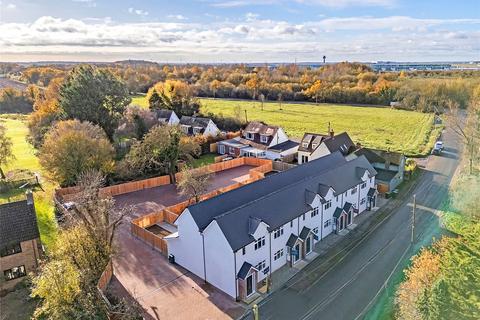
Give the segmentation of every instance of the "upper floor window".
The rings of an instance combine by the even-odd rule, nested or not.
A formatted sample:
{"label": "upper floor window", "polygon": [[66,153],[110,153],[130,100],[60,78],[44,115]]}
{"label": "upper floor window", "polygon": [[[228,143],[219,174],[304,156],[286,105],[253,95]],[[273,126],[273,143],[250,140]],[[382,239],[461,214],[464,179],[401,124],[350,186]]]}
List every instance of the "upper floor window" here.
{"label": "upper floor window", "polygon": [[243,247],[242,250],[242,255],[245,255],[246,253],[246,247]]}
{"label": "upper floor window", "polygon": [[25,267],[24,265],[16,267],[4,271],[4,277],[6,281],[12,280],[18,278],[25,276],[26,276],[26,272]]}
{"label": "upper floor window", "polygon": [[317,146],[317,144],[315,143],[312,144],[312,149],[315,149]]}
{"label": "upper floor window", "polygon": [[351,195],[356,194],[357,190],[357,188],[355,187],[351,189]]}
{"label": "upper floor window", "polygon": [[275,261],[281,258],[284,254],[284,250],[283,248],[279,250],[274,254],[274,261]]}
{"label": "upper floor window", "polygon": [[267,143],[268,141],[268,136],[262,135],[260,137],[260,141],[263,143]]}
{"label": "upper floor window", "polygon": [[364,181],[361,185],[361,189],[367,188],[366,187],[367,183],[365,182]]}
{"label": "upper floor window", "polygon": [[365,198],[362,198],[360,202],[360,206],[361,205],[365,204],[366,200]]}
{"label": "upper floor window", "polygon": [[260,271],[264,269],[266,265],[266,261],[264,260],[260,262],[254,267],[259,271]]}
{"label": "upper floor window", "polygon": [[275,229],[273,233],[274,235],[274,239],[275,239],[281,236],[281,234],[282,236],[284,232],[283,227],[281,227],[276,229]]}
{"label": "upper floor window", "polygon": [[186,125],[181,125],[181,131],[187,134],[189,133],[189,130],[190,126]]}
{"label": "upper floor window", "polygon": [[303,142],[302,145],[303,148],[308,148],[308,142]]}
{"label": "upper floor window", "polygon": [[319,211],[319,209],[320,208],[317,207],[313,208],[313,209],[311,213],[311,217],[315,217],[314,216],[318,215]]}
{"label": "upper floor window", "polygon": [[305,214],[302,215],[302,220],[305,220]]}
{"label": "upper floor window", "polygon": [[21,245],[20,243],[15,243],[3,247],[0,251],[0,256],[2,257],[15,254],[22,252]]}
{"label": "upper floor window", "polygon": [[336,202],[338,202],[338,196],[336,196]]}
{"label": "upper floor window", "polygon": [[293,228],[293,219],[290,223],[290,228]]}
{"label": "upper floor window", "polygon": [[257,240],[256,241],[254,245],[255,250],[257,250],[261,248],[261,247],[265,245],[265,236],[262,237]]}
{"label": "upper floor window", "polygon": [[328,200],[324,205],[324,209],[326,210],[330,208],[331,206],[331,200]]}
{"label": "upper floor window", "polygon": [[318,227],[316,227],[312,229],[312,231],[314,234],[318,234]]}
{"label": "upper floor window", "polygon": [[254,140],[254,134],[249,132],[247,132],[246,135],[246,139],[253,140]]}

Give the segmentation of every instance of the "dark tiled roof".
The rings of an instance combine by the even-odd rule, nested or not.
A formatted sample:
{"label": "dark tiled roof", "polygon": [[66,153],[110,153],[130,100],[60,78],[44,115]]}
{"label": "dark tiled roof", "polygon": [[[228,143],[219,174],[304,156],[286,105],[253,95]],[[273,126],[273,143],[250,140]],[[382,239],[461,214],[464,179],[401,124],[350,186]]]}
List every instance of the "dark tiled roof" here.
{"label": "dark tiled roof", "polygon": [[0,247],[10,244],[39,238],[39,233],[34,206],[33,204],[28,204],[26,199],[22,201],[13,202],[0,205]]}
{"label": "dark tiled roof", "polygon": [[241,267],[237,275],[237,277],[243,280],[245,279],[249,272],[253,267],[250,263],[246,262],[244,262]]}
{"label": "dark tiled roof", "polygon": [[345,212],[349,212],[352,207],[352,204],[349,202],[345,202],[344,207],[343,205],[343,209]]}
{"label": "dark tiled roof", "polygon": [[367,196],[371,197],[374,196],[377,190],[374,188],[370,188],[367,194]]}
{"label": "dark tiled roof", "polygon": [[372,163],[384,163],[388,162],[397,166],[401,164],[402,159],[404,155],[400,153],[376,149],[366,148],[361,148],[357,150],[356,149],[355,154],[359,156],[363,155]]}
{"label": "dark tiled roof", "polygon": [[[257,121],[251,121],[244,130],[244,139],[246,136],[245,134],[246,132],[254,134],[254,139],[249,141],[253,141],[254,143],[266,146],[270,145],[271,142],[277,132],[279,128],[279,127],[275,126],[271,126],[261,122]],[[260,137],[260,135],[267,136],[268,138],[266,144],[265,142],[261,142]]]}
{"label": "dark tiled roof", "polygon": [[268,225],[270,231],[279,227],[311,209],[305,202],[305,190],[317,190],[319,183],[330,186],[339,193],[343,192],[360,183],[360,179],[356,176],[356,167],[363,167],[372,176],[377,173],[364,156],[347,162],[343,156],[337,152],[302,165],[266,178],[193,205],[188,208],[201,232],[212,220],[216,220],[232,249],[236,251],[254,240],[249,233],[249,218],[253,215]]}
{"label": "dark tiled roof", "polygon": [[346,132],[343,132],[343,133],[336,135],[333,137],[325,139],[324,140],[323,142],[330,152],[334,152],[339,151],[343,154],[346,155],[352,152],[355,148],[355,146],[353,142],[349,136]]}
{"label": "dark tiled roof", "polygon": [[157,118],[162,119],[169,119],[171,116],[173,112],[173,110],[159,109],[155,111]]}
{"label": "dark tiled roof", "polygon": [[180,124],[183,125],[188,125],[194,127],[200,127],[205,129],[210,121],[210,119],[209,118],[195,117],[186,116],[182,116],[180,120]]}
{"label": "dark tiled roof", "polygon": [[286,246],[292,248],[295,244],[298,238],[298,236],[293,234],[292,233],[287,241]]}
{"label": "dark tiled roof", "polygon": [[300,233],[299,238],[303,240],[305,240],[311,231],[312,230],[306,227],[303,227]]}
{"label": "dark tiled roof", "polygon": [[342,213],[344,210],[341,208],[337,207],[333,215],[333,217],[338,218],[339,218]]}
{"label": "dark tiled roof", "polygon": [[280,152],[294,148],[298,146],[299,144],[300,143],[290,140],[288,140],[284,142],[276,145],[269,148],[269,150],[272,150]]}
{"label": "dark tiled roof", "polygon": [[399,173],[397,171],[393,171],[381,169],[376,169],[376,170],[378,173],[376,177],[376,180],[384,182],[390,182],[395,176],[395,175]]}
{"label": "dark tiled roof", "polygon": [[[305,133],[300,143],[298,151],[308,152],[310,153],[314,151],[321,144],[322,140],[323,140],[329,136],[325,135],[313,133]],[[306,147],[304,147],[304,142],[306,145]]]}

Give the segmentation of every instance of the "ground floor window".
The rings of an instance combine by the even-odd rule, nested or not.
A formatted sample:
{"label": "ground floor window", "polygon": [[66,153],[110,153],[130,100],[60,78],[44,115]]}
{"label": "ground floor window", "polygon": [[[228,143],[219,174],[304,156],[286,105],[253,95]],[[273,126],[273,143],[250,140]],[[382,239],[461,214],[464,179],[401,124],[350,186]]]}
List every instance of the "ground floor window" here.
{"label": "ground floor window", "polygon": [[26,276],[26,273],[25,268],[22,264],[22,266],[15,267],[4,271],[4,276],[6,281],[11,280],[25,276]]}
{"label": "ground floor window", "polygon": [[331,225],[331,219],[327,219],[329,220],[325,220],[324,224],[324,228],[325,228]]}
{"label": "ground floor window", "polygon": [[264,260],[262,261],[261,262],[257,264],[255,268],[259,271],[263,270],[264,269],[266,265],[266,261]]}
{"label": "ground floor window", "polygon": [[284,254],[284,249],[281,249],[277,251],[274,255],[274,261],[275,261],[281,258]]}

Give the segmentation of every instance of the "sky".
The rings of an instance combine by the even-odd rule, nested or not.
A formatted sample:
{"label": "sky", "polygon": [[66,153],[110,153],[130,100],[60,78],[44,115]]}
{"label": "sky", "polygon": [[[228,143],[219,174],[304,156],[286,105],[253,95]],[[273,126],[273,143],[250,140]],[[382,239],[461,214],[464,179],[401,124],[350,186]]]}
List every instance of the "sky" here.
{"label": "sky", "polygon": [[463,61],[480,60],[480,0],[233,0],[109,0],[0,0],[0,61],[114,61],[128,59],[138,59],[169,63],[286,62],[320,62],[325,54],[327,61]]}

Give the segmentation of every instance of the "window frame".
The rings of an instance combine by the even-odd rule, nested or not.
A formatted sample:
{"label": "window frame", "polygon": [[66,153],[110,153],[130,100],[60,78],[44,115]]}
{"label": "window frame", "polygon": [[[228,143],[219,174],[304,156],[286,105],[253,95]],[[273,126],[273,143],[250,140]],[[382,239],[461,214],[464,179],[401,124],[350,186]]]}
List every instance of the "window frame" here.
{"label": "window frame", "polygon": [[268,136],[264,135],[260,135],[260,142],[263,143],[268,143]]}
{"label": "window frame", "polygon": [[329,210],[327,209],[331,208],[332,204],[332,200],[328,200],[324,205],[324,210]]}
{"label": "window frame", "polygon": [[281,227],[278,228],[273,231],[274,240],[275,239],[276,239],[280,237],[284,234],[284,230],[282,225]]}
{"label": "window frame", "polygon": [[261,261],[258,263],[257,264],[255,267],[258,271],[260,271],[264,269],[265,269],[266,265],[266,260],[262,260],[264,261]]}
{"label": "window frame", "polygon": [[311,218],[312,218],[318,215],[319,213],[319,207],[314,207],[312,211],[311,212]]}
{"label": "window frame", "polygon": [[0,250],[0,257],[4,257],[16,254],[23,252],[22,251],[21,243],[19,242],[15,243],[12,243],[5,246]]}
{"label": "window frame", "polygon": [[246,132],[246,139],[249,140],[254,140],[254,135],[255,135],[254,133]]}
{"label": "window frame", "polygon": [[[25,265],[20,265],[20,266],[9,268],[11,269],[4,270],[4,277],[5,281],[9,281],[21,278],[26,276],[27,274],[25,267]],[[14,273],[13,269],[21,269],[19,270],[18,270]],[[11,277],[7,277],[8,272],[9,273],[11,274]],[[21,273],[17,272],[21,270]]]}
{"label": "window frame", "polygon": [[331,224],[331,219],[328,219],[324,221],[323,229],[324,228],[326,228],[330,226]]}
{"label": "window frame", "polygon": [[265,236],[260,237],[258,240],[255,241],[254,246],[255,250],[257,250],[263,247],[264,245],[265,247]]}
{"label": "window frame", "polygon": [[276,261],[280,259],[282,256],[283,258],[284,253],[284,249],[282,248],[280,249],[276,252],[274,254],[274,261]]}

